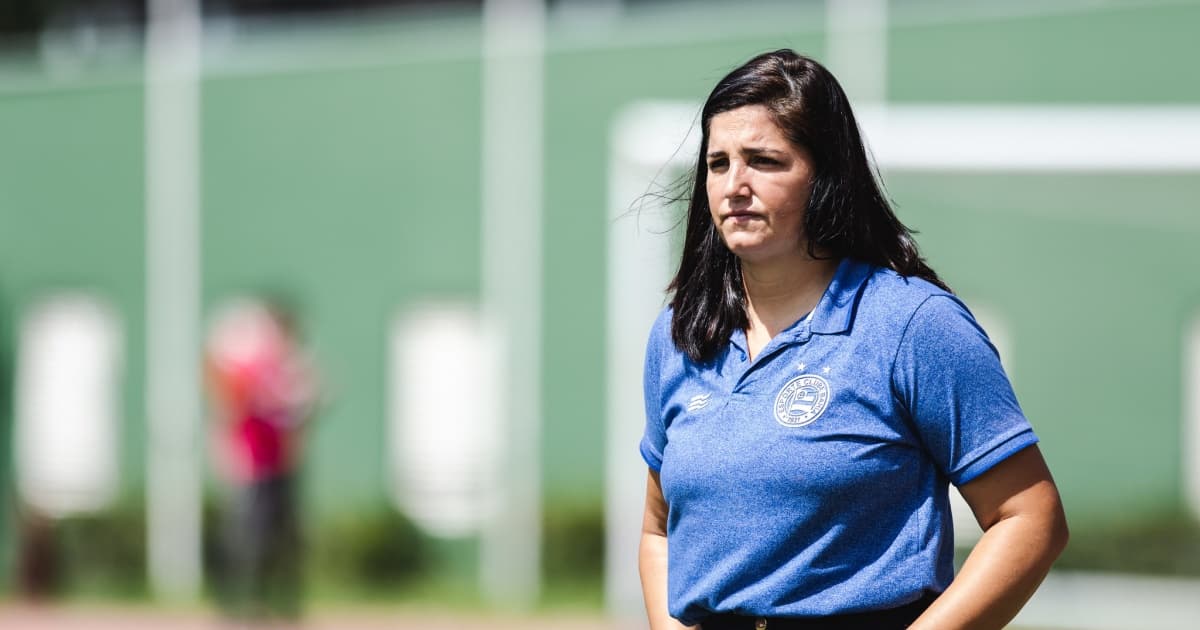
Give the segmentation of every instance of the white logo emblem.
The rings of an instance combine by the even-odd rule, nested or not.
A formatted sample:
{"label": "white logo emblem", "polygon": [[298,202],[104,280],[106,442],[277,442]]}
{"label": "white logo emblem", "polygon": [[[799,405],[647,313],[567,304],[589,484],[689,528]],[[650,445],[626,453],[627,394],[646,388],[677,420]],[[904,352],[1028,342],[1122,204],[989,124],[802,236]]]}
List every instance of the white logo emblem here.
{"label": "white logo emblem", "polygon": [[711,393],[693,396],[687,403],[687,411],[692,412],[700,410],[706,407],[710,401],[711,397]]}
{"label": "white logo emblem", "polygon": [[828,383],[822,377],[815,375],[802,375],[791,380],[779,391],[774,406],[774,416],[781,425],[788,427],[799,427],[807,425],[816,420],[828,407],[831,389]]}

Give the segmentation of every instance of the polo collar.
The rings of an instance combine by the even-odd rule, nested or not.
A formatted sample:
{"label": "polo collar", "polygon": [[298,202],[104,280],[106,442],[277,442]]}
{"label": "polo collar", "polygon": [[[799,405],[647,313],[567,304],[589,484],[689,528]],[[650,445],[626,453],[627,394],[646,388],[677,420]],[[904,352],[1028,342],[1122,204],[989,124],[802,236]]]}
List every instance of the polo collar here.
{"label": "polo collar", "polygon": [[[806,342],[814,334],[839,334],[849,329],[858,300],[867,281],[873,270],[873,266],[868,263],[849,258],[842,258],[832,280],[812,312],[811,317],[807,315],[780,333],[779,340]],[[731,333],[731,342],[741,353],[746,351],[745,331],[738,328]]]}
{"label": "polo collar", "polygon": [[807,324],[799,326],[792,333],[794,337],[807,337],[811,334],[839,334],[849,329],[862,290],[873,269],[871,264],[846,257],[841,260],[832,280],[816,306]]}

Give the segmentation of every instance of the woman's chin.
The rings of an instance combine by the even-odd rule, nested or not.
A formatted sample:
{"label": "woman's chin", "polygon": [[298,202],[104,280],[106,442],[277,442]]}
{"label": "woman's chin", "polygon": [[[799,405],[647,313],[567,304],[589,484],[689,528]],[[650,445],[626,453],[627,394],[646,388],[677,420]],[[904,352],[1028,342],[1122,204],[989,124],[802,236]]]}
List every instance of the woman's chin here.
{"label": "woman's chin", "polygon": [[771,247],[772,243],[755,240],[734,239],[726,243],[728,249],[744,263],[757,264],[764,262],[776,257],[780,254],[777,247]]}
{"label": "woman's chin", "polygon": [[752,257],[767,245],[761,238],[756,238],[751,235],[743,234],[735,234],[731,237],[725,239],[725,244],[728,249],[740,258],[743,258],[748,256]]}

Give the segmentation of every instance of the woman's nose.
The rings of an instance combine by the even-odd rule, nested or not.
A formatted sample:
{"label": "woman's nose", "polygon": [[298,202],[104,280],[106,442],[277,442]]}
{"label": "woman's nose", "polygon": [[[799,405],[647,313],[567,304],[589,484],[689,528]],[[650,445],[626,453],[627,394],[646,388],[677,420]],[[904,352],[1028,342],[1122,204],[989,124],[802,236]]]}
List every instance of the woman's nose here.
{"label": "woman's nose", "polygon": [[728,198],[734,198],[749,196],[749,186],[747,176],[747,170],[744,165],[739,165],[732,162],[727,173],[725,196]]}

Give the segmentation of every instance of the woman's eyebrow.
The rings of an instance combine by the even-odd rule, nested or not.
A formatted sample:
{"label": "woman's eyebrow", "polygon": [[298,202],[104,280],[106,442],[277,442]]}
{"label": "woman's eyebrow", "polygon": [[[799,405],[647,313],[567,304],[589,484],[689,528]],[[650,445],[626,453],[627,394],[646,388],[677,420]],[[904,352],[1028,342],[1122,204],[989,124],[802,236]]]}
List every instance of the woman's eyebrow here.
{"label": "woman's eyebrow", "polygon": [[777,149],[762,147],[747,147],[742,150],[743,153],[752,155],[769,154],[780,154],[784,152]]}
{"label": "woman's eyebrow", "polygon": [[[751,155],[765,155],[763,154],[779,155],[785,153],[782,151],[777,149],[762,147],[748,147],[741,149],[740,153]],[[726,150],[713,150],[706,155],[710,158],[723,157],[727,155]]]}

